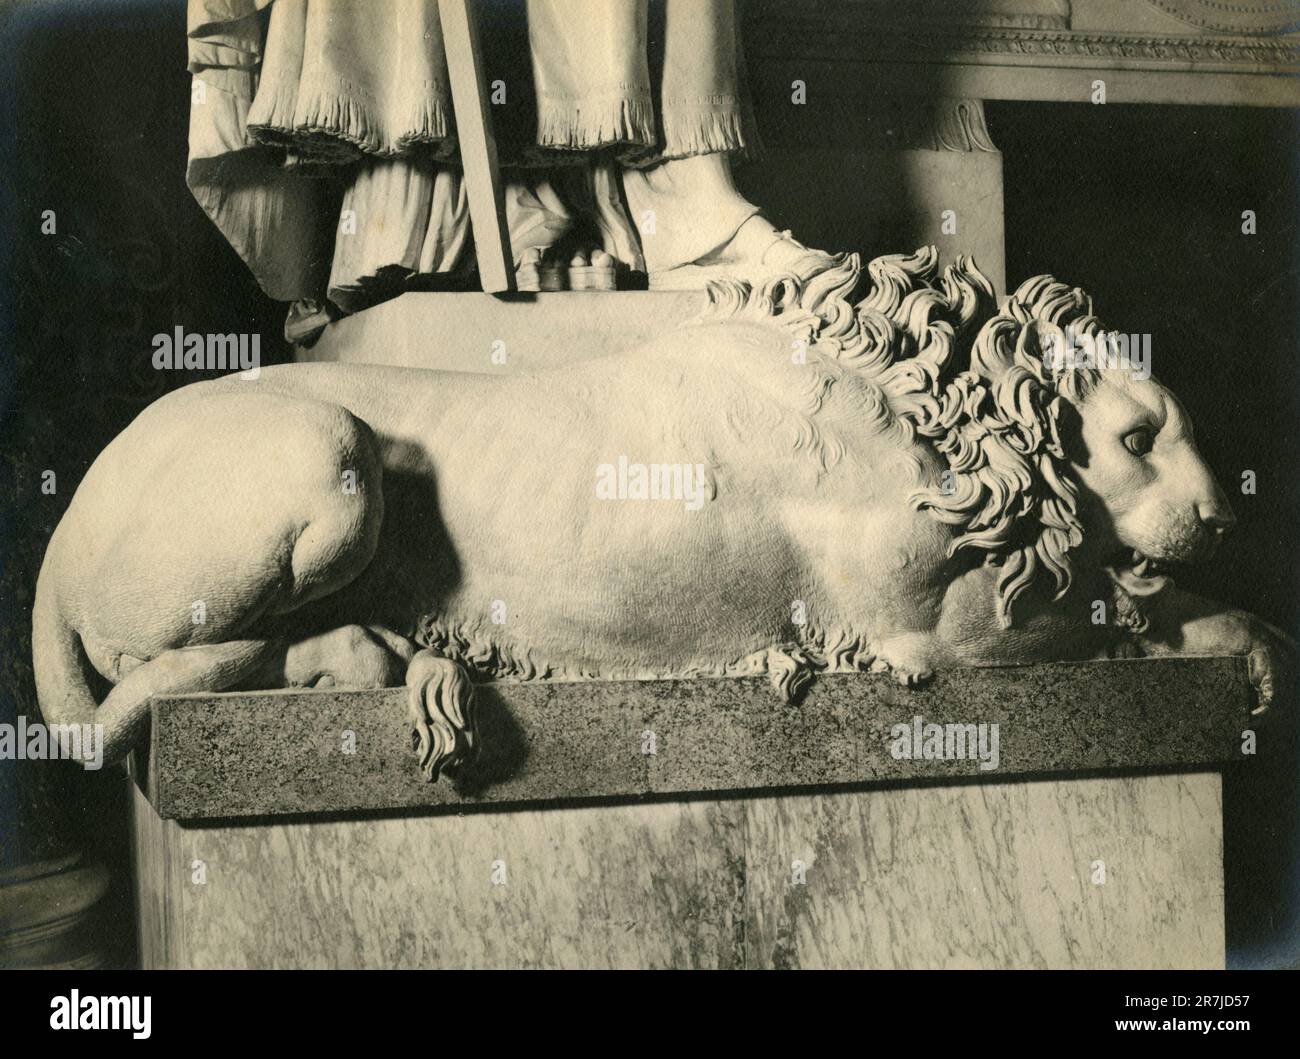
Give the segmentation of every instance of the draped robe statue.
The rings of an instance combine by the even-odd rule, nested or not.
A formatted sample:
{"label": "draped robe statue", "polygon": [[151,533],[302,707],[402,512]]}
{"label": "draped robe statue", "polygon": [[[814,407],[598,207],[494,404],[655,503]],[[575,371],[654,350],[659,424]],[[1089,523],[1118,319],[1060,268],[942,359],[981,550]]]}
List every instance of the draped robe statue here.
{"label": "draped robe statue", "polygon": [[[350,312],[397,293],[412,277],[454,273],[472,261],[464,183],[456,159],[456,140],[437,0],[189,0],[189,68],[193,76],[188,180],[193,193],[272,298],[309,299]],[[735,0],[518,0],[478,5],[493,118],[506,171],[506,208],[518,280],[523,289],[578,287],[613,289],[617,272],[648,272],[651,287],[697,287],[716,277],[761,281],[780,272],[820,271],[830,260],[779,232],[735,189],[729,159],[755,148],[737,32]]]}

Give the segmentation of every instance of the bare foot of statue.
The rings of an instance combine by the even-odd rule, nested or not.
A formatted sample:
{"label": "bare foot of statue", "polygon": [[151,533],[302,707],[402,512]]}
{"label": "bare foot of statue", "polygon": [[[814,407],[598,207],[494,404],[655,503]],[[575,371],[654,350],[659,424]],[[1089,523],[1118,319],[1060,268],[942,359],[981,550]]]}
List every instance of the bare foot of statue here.
{"label": "bare foot of statue", "polygon": [[571,290],[611,291],[616,289],[616,263],[611,255],[600,249],[579,250],[571,256],[568,269],[568,285]]}
{"label": "bare foot of statue", "polygon": [[516,286],[519,291],[553,291],[566,289],[566,258],[560,255],[557,246],[573,228],[574,216],[544,174],[529,178],[508,179],[505,188],[505,207],[516,271]]}
{"label": "bare foot of statue", "polygon": [[565,250],[558,247],[532,247],[522,252],[516,264],[516,289],[525,292],[572,290],[612,291],[616,289],[616,262],[611,255],[600,249]]}
{"label": "bare foot of statue", "polygon": [[516,262],[516,289],[525,292],[552,291],[564,290],[567,285],[564,266],[556,260],[553,247],[529,247],[520,253]]}
{"label": "bare foot of statue", "polygon": [[618,272],[642,269],[636,234],[622,209],[617,174],[611,163],[596,165],[569,165],[552,170],[517,173],[507,180],[505,204],[519,291],[616,290]]}

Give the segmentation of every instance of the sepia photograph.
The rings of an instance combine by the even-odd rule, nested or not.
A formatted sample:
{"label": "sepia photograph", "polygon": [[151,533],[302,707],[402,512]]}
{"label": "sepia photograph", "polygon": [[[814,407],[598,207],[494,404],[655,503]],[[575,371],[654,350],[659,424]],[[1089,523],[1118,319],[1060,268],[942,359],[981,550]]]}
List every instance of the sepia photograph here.
{"label": "sepia photograph", "polygon": [[[1280,970],[1300,970],[1300,778],[1295,641],[1300,598],[1300,0],[4,0],[0,12],[0,955],[32,1030],[166,1040],[205,1003],[180,970],[281,973],[205,977],[208,1002],[274,1004],[265,994],[304,971],[869,971],[873,993],[1056,999],[1087,1041],[1154,1032],[1251,1034],[1293,1022]],[[301,988],[417,1004],[437,980],[324,975]]]}

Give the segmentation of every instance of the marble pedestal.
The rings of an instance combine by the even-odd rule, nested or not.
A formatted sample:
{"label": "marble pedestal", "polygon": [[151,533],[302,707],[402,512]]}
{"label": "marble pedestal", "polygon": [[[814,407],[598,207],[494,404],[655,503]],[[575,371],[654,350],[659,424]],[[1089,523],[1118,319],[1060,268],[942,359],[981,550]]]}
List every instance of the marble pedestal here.
{"label": "marble pedestal", "polygon": [[[150,756],[135,763],[134,829],[142,959],[148,967],[1222,967],[1224,954],[1220,765],[1238,759],[1250,698],[1239,660],[1205,659],[1087,663],[946,673],[929,688],[907,693],[877,675],[823,677],[800,708],[782,706],[760,680],[492,685],[482,695],[483,756],[455,783],[422,784],[404,745],[399,691],[190,696],[155,701]],[[923,721],[1000,725],[999,767],[981,770],[978,760],[899,759],[891,753],[891,727]]]}
{"label": "marble pedestal", "polygon": [[527,373],[626,351],[673,330],[704,312],[708,304],[704,292],[586,292],[567,291],[543,294],[409,293],[330,324],[315,342],[295,349],[300,362],[360,363],[493,374]]}

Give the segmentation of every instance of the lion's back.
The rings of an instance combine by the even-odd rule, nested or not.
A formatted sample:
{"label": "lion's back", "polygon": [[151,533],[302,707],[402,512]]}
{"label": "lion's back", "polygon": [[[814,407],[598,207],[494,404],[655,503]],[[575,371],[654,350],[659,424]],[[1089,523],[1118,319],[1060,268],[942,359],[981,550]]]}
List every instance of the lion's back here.
{"label": "lion's back", "polygon": [[[461,579],[433,616],[446,627],[524,645],[541,658],[606,669],[613,658],[654,666],[741,654],[790,637],[790,600],[814,596],[832,581],[848,589],[867,536],[903,534],[896,543],[882,542],[894,567],[927,550],[941,553],[945,532],[931,520],[921,520],[933,544],[920,549],[906,530],[916,519],[907,499],[933,471],[934,457],[891,426],[882,394],[850,374],[815,358],[795,359],[787,334],[770,326],[734,323],[687,329],[638,351],[517,380],[484,407],[451,419],[442,456],[439,498]],[[494,628],[487,608],[499,599],[509,619]]]}

